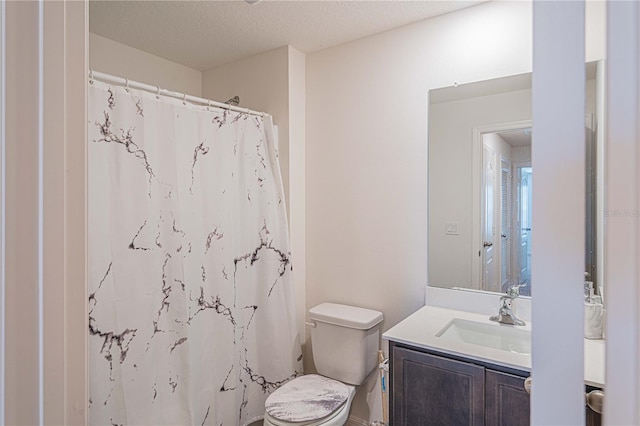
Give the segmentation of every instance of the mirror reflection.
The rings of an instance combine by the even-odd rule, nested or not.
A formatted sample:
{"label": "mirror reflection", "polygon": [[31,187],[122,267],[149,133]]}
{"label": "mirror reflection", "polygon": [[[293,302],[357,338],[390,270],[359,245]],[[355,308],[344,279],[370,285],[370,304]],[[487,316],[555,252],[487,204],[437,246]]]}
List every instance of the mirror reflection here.
{"label": "mirror reflection", "polygon": [[531,214],[532,202],[531,127],[520,129],[485,133],[481,135],[482,150],[481,154],[482,168],[479,185],[481,204],[480,217],[481,249],[479,254],[480,262],[481,289],[489,291],[506,292],[510,286],[519,285],[520,295],[530,295],[530,258]]}
{"label": "mirror reflection", "polygon": [[[531,161],[532,126],[531,119],[531,73],[431,90],[429,96],[429,286],[469,289],[505,293],[509,288],[517,287],[521,295],[530,296],[532,288],[531,264],[532,208],[532,179],[535,171]],[[585,117],[587,162],[586,179],[586,235],[585,272],[587,280],[599,283],[598,233],[602,227],[602,216],[598,214],[602,196],[603,174],[598,172],[598,162],[602,160],[602,137],[598,138],[597,121],[603,110],[600,104],[598,64],[587,64],[586,113]]]}

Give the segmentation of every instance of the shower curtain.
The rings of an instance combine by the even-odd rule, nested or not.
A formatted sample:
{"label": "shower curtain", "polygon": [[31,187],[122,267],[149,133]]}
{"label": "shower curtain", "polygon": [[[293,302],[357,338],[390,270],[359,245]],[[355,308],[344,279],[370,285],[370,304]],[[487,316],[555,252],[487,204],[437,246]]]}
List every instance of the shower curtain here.
{"label": "shower curtain", "polygon": [[273,125],[269,116],[262,117],[192,105],[179,100],[94,81],[89,88],[88,176],[89,210],[89,423],[96,425],[245,425],[262,417],[267,394],[301,372],[301,351],[295,317],[287,223]]}

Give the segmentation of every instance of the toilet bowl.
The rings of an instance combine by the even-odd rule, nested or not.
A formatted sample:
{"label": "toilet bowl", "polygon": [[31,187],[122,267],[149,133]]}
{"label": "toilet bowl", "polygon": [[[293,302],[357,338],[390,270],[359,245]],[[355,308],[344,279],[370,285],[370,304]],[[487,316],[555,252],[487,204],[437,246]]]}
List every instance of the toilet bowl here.
{"label": "toilet bowl", "polygon": [[311,374],[298,377],[290,381],[272,393],[265,401],[264,426],[341,426],[346,423],[357,386],[362,384],[366,378],[376,367],[380,327],[383,317],[381,312],[352,306],[329,303],[324,303],[310,309],[312,352],[315,366],[319,374]]}

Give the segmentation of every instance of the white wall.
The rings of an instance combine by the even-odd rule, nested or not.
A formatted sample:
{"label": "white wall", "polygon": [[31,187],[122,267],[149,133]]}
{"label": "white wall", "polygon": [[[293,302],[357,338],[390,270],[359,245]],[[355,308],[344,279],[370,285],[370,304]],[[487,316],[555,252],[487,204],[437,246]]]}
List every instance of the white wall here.
{"label": "white wall", "polygon": [[531,145],[527,146],[517,147],[512,148],[512,163],[524,163],[531,162]]}
{"label": "white wall", "polygon": [[527,72],[531,70],[531,4],[515,2],[492,2],[311,54],[307,58],[307,307],[326,300],[351,303],[381,310],[385,315],[385,329],[395,324],[422,305],[424,286],[427,281],[426,249],[427,245],[427,93],[429,89],[450,85],[454,82],[468,82]]}
{"label": "white wall", "polygon": [[120,43],[114,41],[95,34],[89,33],[89,67],[94,70],[153,85],[157,85],[162,88],[185,93],[195,96],[201,96],[202,73],[196,70]]}
{"label": "white wall", "polygon": [[503,158],[510,162],[512,161],[512,153],[513,147],[497,133],[488,133],[483,135],[483,144],[491,148],[496,154],[496,159],[498,162],[496,168],[497,170],[499,167],[499,163],[501,160]]}
{"label": "white wall", "polygon": [[43,180],[44,184],[43,205],[44,226],[43,233],[43,271],[44,279],[43,310],[44,424],[84,425],[87,421],[88,394],[87,379],[87,342],[88,338],[86,224],[87,202],[86,167],[88,38],[87,2],[46,2],[43,9],[44,26],[43,67]]}
{"label": "white wall", "polygon": [[[327,300],[378,309],[385,314],[384,330],[389,328],[423,305],[427,271],[427,91],[433,88],[531,71],[531,4],[514,2],[492,2],[308,55],[307,66],[307,308]],[[366,403],[380,389],[371,386],[368,392],[358,392],[351,415],[366,420],[380,419],[380,408]]]}
{"label": "white wall", "polygon": [[304,320],[305,316],[306,256],[306,148],[305,140],[306,106],[306,58],[304,54],[289,46],[289,121],[290,125],[289,136],[289,200],[288,207],[292,257],[294,266],[293,273],[296,291],[296,306],[302,343],[305,339],[305,331]]}
{"label": "white wall", "polygon": [[[474,183],[477,178],[473,176],[473,129],[480,126],[527,120],[531,120],[531,89],[503,93],[430,105],[429,116],[429,222],[429,247],[433,248],[429,253],[429,285],[441,287],[454,287],[479,288],[477,283],[472,283],[472,265],[478,265],[472,262],[477,247],[473,246],[474,219],[478,211],[473,202]],[[450,221],[457,222],[459,235],[445,235],[445,223]]]}

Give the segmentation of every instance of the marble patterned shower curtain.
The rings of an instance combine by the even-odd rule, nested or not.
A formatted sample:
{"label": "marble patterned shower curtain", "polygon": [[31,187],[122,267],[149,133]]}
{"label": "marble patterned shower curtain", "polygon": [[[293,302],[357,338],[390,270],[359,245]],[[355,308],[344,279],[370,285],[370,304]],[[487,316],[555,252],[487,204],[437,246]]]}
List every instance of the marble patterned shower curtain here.
{"label": "marble patterned shower curtain", "polygon": [[301,348],[296,327],[287,223],[272,119],[201,107],[149,93],[93,82],[89,91],[88,183],[89,201],[89,423],[96,425],[244,425],[262,417],[267,394],[301,372]]}

